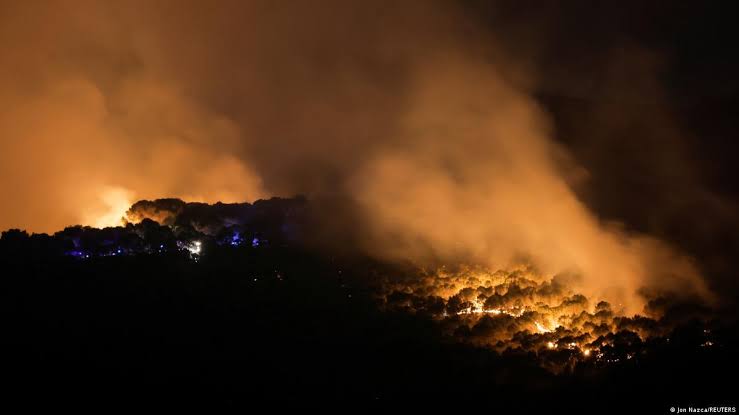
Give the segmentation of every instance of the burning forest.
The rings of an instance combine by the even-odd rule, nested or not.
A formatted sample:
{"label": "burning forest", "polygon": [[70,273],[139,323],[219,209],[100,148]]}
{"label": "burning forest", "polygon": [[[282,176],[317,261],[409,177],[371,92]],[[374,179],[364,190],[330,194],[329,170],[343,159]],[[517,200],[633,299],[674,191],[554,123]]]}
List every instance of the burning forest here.
{"label": "burning forest", "polygon": [[351,403],[389,408],[398,402],[492,407],[518,412],[561,410],[580,412],[641,409],[656,412],[736,412],[736,395],[717,373],[735,372],[739,301],[739,188],[735,179],[737,82],[731,13],[717,4],[666,5],[641,2],[544,4],[515,1],[274,1],[0,2],[0,264],[4,277],[0,299],[9,396],[38,406],[127,403],[250,407],[255,399],[284,403]]}
{"label": "burning forest", "polygon": [[455,341],[466,342],[502,353],[520,353],[538,361],[542,366],[556,373],[574,370],[577,365],[596,367],[640,358],[656,349],[655,344],[670,341],[669,336],[676,327],[687,322],[698,322],[702,325],[705,340],[700,347],[712,347],[716,345],[711,339],[712,316],[709,308],[695,307],[688,316],[669,309],[667,300],[661,297],[650,301],[641,314],[628,315],[622,305],[590,299],[577,292],[572,277],[560,274],[547,279],[530,267],[522,266],[517,269],[492,271],[461,266],[453,271],[442,269],[417,275],[403,283],[388,283],[382,297],[382,304],[387,308],[426,316],[438,322],[439,329]]}

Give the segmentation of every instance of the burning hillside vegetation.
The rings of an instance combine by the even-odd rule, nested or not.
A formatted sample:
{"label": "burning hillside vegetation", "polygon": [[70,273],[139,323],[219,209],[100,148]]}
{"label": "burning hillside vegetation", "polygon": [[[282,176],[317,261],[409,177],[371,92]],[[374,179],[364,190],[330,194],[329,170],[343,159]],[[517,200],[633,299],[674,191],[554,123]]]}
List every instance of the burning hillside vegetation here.
{"label": "burning hillside vegetation", "polygon": [[433,320],[450,340],[494,350],[499,353],[525,355],[536,360],[544,367],[554,372],[573,370],[579,363],[595,367],[641,359],[659,344],[670,342],[670,335],[677,325],[689,320],[699,319],[705,325],[703,347],[714,347],[707,310],[700,307],[693,308],[689,317],[679,314],[668,306],[669,301],[664,298],[649,301],[642,314],[628,315],[620,304],[611,304],[596,298],[588,298],[575,290],[577,280],[574,276],[561,274],[550,276],[541,275],[532,266],[522,266],[504,270],[491,271],[481,267],[457,266],[452,269],[446,267],[395,280],[383,280],[380,299],[384,309],[421,315]]}
{"label": "burning hillside vegetation", "polygon": [[[351,298],[361,292],[373,298],[383,312],[412,315],[432,322],[442,337],[453,343],[465,344],[501,355],[515,355],[534,362],[554,373],[572,371],[582,366],[597,369],[605,366],[636,363],[668,344],[675,329],[688,323],[697,325],[699,331],[692,341],[695,347],[706,350],[722,345],[713,335],[712,312],[698,300],[691,302],[663,293],[651,292],[628,302],[646,304],[639,313],[634,313],[622,303],[608,301],[603,297],[585,295],[582,278],[574,273],[547,274],[529,264],[495,270],[481,265],[450,265],[424,269],[415,264],[409,268],[359,253],[361,259],[330,255],[325,274],[334,276],[334,285]],[[178,199],[161,199],[137,202],[129,208],[121,226],[100,229],[80,226],[69,227],[51,236],[14,231],[3,232],[4,250],[25,255],[32,251],[46,255],[71,257],[85,262],[95,258],[164,256],[173,255],[197,261],[223,254],[247,257],[270,257],[271,252],[283,249],[303,249],[323,257],[327,253],[311,245],[311,234],[316,230],[311,223],[308,200],[298,197],[286,199],[275,198],[252,203],[222,204],[189,203]],[[283,279],[280,269],[287,264],[271,264],[272,273]],[[302,278],[298,271],[289,278]]]}

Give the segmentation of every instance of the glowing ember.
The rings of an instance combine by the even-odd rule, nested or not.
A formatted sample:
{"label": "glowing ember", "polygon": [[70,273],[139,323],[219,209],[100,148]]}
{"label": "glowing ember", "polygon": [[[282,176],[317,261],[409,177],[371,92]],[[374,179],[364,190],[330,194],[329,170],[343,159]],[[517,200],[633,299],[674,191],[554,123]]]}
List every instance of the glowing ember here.
{"label": "glowing ember", "polygon": [[[621,309],[614,310],[608,302],[592,301],[574,290],[570,280],[562,276],[544,276],[529,267],[521,267],[510,270],[489,271],[478,267],[460,267],[452,272],[444,269],[414,275],[405,280],[387,280],[382,285],[382,300],[386,308],[394,308],[427,315],[438,322],[447,335],[456,340],[490,348],[502,352],[508,350],[527,350],[536,353],[541,350],[559,350],[568,358],[555,363],[545,356],[541,356],[543,366],[552,371],[564,370],[577,360],[593,359],[599,364],[630,360],[636,356],[635,351],[652,337],[665,335],[670,328],[660,326],[657,320],[639,315],[626,316]],[[712,344],[709,339],[703,346],[709,348]]]}
{"label": "glowing ember", "polygon": [[551,331],[542,325],[538,322],[535,322],[535,325],[537,329],[540,333],[546,333]]}

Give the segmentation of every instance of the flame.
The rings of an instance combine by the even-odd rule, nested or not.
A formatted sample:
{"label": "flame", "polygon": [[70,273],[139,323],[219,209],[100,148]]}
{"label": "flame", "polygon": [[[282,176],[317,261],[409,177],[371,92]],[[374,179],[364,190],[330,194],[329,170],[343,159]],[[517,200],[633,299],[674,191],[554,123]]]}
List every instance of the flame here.
{"label": "flame", "polygon": [[81,223],[85,225],[101,228],[115,226],[121,226],[124,222],[124,217],[126,212],[133,203],[133,192],[121,187],[113,187],[109,186],[102,189],[98,196],[100,207],[87,213]]}
{"label": "flame", "polygon": [[[492,271],[481,267],[461,266],[450,271],[445,268],[420,272],[407,279],[387,279],[382,284],[384,306],[424,314],[439,322],[444,331],[456,340],[491,348],[499,351],[524,349],[538,356],[540,351],[555,350],[569,356],[568,363],[556,363],[543,354],[539,357],[543,367],[556,372],[562,370],[570,363],[587,359],[599,364],[612,363],[633,358],[637,349],[626,349],[619,345],[620,357],[614,357],[613,344],[619,338],[624,340],[621,344],[637,344],[649,338],[665,335],[670,330],[669,325],[649,317],[627,314],[622,307],[614,307],[600,298],[589,298],[579,293],[574,281],[563,275],[550,276],[539,273],[535,268],[524,266],[503,270]],[[703,347],[708,347],[713,344],[708,340]]]}
{"label": "flame", "polygon": [[537,329],[540,333],[546,333],[551,331],[551,330],[547,328],[540,323],[539,322],[535,322],[535,325]]}

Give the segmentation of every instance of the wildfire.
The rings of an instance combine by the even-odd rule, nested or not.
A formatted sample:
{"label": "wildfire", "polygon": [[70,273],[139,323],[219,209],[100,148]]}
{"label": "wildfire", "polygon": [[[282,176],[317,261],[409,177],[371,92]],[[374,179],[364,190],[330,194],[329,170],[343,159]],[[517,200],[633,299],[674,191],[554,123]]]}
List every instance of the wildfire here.
{"label": "wildfire", "polygon": [[535,325],[537,329],[540,333],[546,333],[552,331],[541,324],[539,322],[535,322]]}
{"label": "wildfire", "polygon": [[575,291],[565,278],[558,276],[547,277],[539,274],[531,268],[523,267],[511,270],[490,271],[471,267],[463,267],[455,271],[439,270],[422,273],[407,280],[386,281],[383,285],[382,300],[387,308],[398,308],[420,314],[425,314],[438,322],[448,335],[457,340],[492,348],[499,351],[520,349],[546,354],[549,350],[558,352],[557,365],[548,361],[542,365],[556,372],[574,362],[587,359],[605,364],[633,358],[641,345],[651,337],[662,334],[656,320],[642,316],[626,316],[603,301],[593,301]]}
{"label": "wildfire", "polygon": [[99,208],[88,213],[82,221],[83,224],[99,228],[119,226],[123,223],[125,214],[131,205],[133,197],[132,192],[120,187],[106,187],[100,193],[98,197],[100,204]]}

